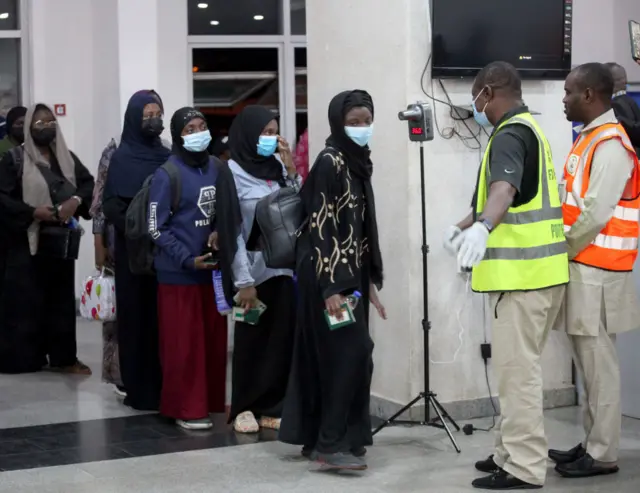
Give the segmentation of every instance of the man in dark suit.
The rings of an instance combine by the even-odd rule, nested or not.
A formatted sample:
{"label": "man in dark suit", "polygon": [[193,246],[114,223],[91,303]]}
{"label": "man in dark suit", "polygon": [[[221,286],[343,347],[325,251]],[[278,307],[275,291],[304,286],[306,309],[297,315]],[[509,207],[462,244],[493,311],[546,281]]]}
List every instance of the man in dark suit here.
{"label": "man in dark suit", "polygon": [[608,63],[607,65],[610,69],[614,79],[614,91],[612,107],[618,120],[625,129],[640,158],[640,108],[633,98],[627,94],[626,90],[627,84],[627,77],[626,70],[620,65],[616,63]]}

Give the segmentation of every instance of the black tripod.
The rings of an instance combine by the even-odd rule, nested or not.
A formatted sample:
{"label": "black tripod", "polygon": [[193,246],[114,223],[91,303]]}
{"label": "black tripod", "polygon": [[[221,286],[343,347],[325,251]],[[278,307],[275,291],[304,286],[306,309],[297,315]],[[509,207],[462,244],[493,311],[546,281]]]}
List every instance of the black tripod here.
{"label": "black tripod", "polygon": [[[437,399],[435,393],[430,390],[429,355],[429,332],[431,327],[428,315],[428,270],[427,257],[429,250],[427,243],[426,218],[426,198],[424,153],[423,142],[420,142],[421,197],[422,201],[421,213],[422,225],[422,256],[423,278],[423,309],[424,317],[422,321],[423,335],[424,379],[424,386],[425,390],[395,414],[384,422],[373,431],[374,435],[389,425],[396,424],[429,426],[444,429],[447,433],[456,451],[460,454],[461,450],[446,422],[447,418],[458,432],[460,428]],[[416,421],[398,420],[397,418],[407,411],[421,399],[424,399],[425,421]],[[431,405],[438,417],[430,420],[430,409]]]}

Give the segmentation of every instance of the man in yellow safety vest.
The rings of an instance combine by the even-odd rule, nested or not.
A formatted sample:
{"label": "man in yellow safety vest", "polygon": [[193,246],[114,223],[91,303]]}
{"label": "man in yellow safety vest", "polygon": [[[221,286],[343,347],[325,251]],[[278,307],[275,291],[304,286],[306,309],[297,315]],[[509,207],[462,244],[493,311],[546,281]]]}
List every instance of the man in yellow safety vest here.
{"label": "man in yellow safety vest", "polygon": [[472,268],[472,287],[474,291],[488,293],[493,317],[492,329],[493,361],[501,410],[494,454],[486,460],[476,463],[476,469],[491,475],[473,481],[473,487],[492,490],[541,488],[545,481],[547,466],[547,444],[544,431],[541,356],[547,337],[561,307],[569,277],[567,252],[558,187],[549,144],[541,129],[522,101],[521,80],[515,68],[506,62],[494,62],[479,72],[472,89],[474,117],[481,126],[494,126],[479,172],[472,212],[458,224],[449,228],[445,240],[445,247],[457,256],[459,267],[466,271]]}

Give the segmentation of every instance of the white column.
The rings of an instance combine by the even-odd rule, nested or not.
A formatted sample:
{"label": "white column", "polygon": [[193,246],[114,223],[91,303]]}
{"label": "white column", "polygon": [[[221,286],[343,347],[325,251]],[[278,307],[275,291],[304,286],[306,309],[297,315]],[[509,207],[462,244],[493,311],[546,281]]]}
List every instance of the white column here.
{"label": "white column", "polygon": [[119,76],[120,101],[121,115],[123,115],[130,97],[135,92],[142,89],[157,89],[159,84],[158,55],[158,0],[117,0],[118,6],[118,34]]}
{"label": "white column", "polygon": [[193,81],[187,39],[187,4],[182,0],[118,0],[118,37],[120,109],[123,117],[128,101],[134,92],[144,89],[155,89],[164,101],[166,118],[169,119],[175,110],[188,104],[189,85]]}

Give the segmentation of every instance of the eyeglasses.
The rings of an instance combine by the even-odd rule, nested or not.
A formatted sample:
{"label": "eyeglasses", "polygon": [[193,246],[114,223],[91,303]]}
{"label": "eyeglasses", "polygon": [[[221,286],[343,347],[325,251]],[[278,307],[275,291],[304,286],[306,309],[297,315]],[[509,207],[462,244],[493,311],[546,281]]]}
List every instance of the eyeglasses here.
{"label": "eyeglasses", "polygon": [[39,120],[34,123],[33,124],[33,128],[41,129],[50,128],[56,128],[57,126],[57,121],[53,120],[54,121],[45,121]]}

